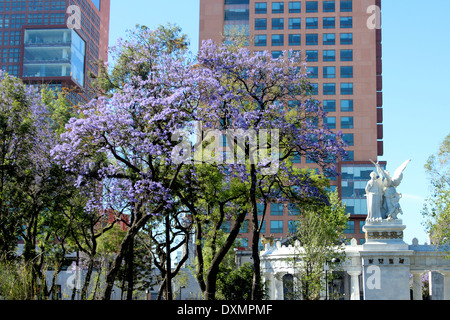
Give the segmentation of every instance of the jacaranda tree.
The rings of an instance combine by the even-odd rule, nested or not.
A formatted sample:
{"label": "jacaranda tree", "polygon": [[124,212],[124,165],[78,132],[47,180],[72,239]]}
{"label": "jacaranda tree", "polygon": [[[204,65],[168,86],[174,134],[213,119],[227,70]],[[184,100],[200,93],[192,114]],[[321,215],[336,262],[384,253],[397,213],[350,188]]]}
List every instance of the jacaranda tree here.
{"label": "jacaranda tree", "polygon": [[[323,175],[335,174],[334,166],[345,154],[340,136],[323,127],[323,119],[326,115],[319,103],[309,96],[311,88],[303,65],[296,55],[273,59],[269,53],[254,54],[247,49],[218,45],[211,41],[204,42],[196,60],[189,59],[186,50],[171,52],[163,41],[146,41],[155,38],[154,31],[140,27],[137,36],[121,43],[119,51],[127,54],[126,62],[134,72],[126,73],[126,80],[106,97],[100,97],[83,107],[79,118],[70,120],[58,146],[53,151],[55,159],[68,171],[76,175],[78,187],[91,180],[101,181],[103,188],[92,194],[87,209],[94,211],[110,209],[131,215],[130,224],[109,272],[104,297],[110,299],[115,278],[129,246],[138,233],[150,220],[165,216],[166,228],[170,227],[168,212],[179,206],[190,212],[195,229],[203,228],[202,223],[222,223],[228,217],[236,223],[223,247],[216,248],[206,277],[209,282],[204,286],[206,299],[214,299],[218,266],[238,235],[240,224],[249,212],[254,228],[253,255],[255,267],[252,299],[262,299],[258,249],[259,229],[257,203],[263,200],[268,201],[326,201],[322,187],[307,171],[294,168],[291,161],[297,154],[316,162]],[[223,132],[238,138],[238,143],[231,143],[236,139],[230,139],[225,152],[227,161],[223,162],[223,152],[216,146]],[[201,124],[200,137],[192,148],[192,135],[197,126]],[[205,190],[205,195],[195,196],[194,190]],[[185,139],[180,149],[180,132],[184,132]],[[209,212],[215,212],[214,218],[203,219]],[[201,176],[210,171],[213,179]],[[218,189],[218,196],[207,185]],[[196,244],[198,255],[202,245]],[[229,156],[238,153],[237,159]],[[165,284],[170,286],[170,277]]]}
{"label": "jacaranda tree", "polygon": [[246,197],[250,206],[249,211],[253,227],[253,241],[252,246],[254,266],[254,276],[252,298],[259,300],[262,296],[258,241],[261,221],[258,220],[257,202],[309,201],[328,202],[321,185],[312,179],[308,172],[293,167],[291,159],[300,156],[313,161],[324,176],[332,176],[336,174],[336,163],[346,157],[341,133],[333,133],[324,124],[325,113],[319,102],[311,98],[311,85],[308,80],[305,64],[301,62],[299,56],[287,51],[279,58],[273,59],[269,52],[253,53],[246,48],[238,48],[216,44],[212,41],[204,41],[198,55],[198,71],[207,82],[206,89],[201,92],[203,105],[198,111],[198,119],[207,128],[217,128],[223,131],[227,139],[225,155],[227,159],[222,166],[230,176],[239,178],[249,186]]}
{"label": "jacaranda tree", "polygon": [[130,53],[126,60],[132,66],[140,67],[138,72],[129,74],[127,81],[119,90],[114,90],[110,97],[102,97],[92,101],[82,108],[82,117],[71,120],[67,126],[67,132],[62,135],[62,143],[54,149],[54,156],[66,169],[78,177],[77,184],[82,185],[86,181],[94,179],[102,182],[104,189],[92,194],[88,209],[95,211],[109,209],[130,215],[130,225],[118,251],[107,277],[104,298],[110,299],[114,282],[121,264],[128,249],[134,238],[150,219],[171,210],[174,202],[173,187],[184,164],[178,164],[173,161],[171,153],[177,142],[172,140],[173,133],[182,128],[191,120],[195,112],[198,96],[191,68],[192,66],[186,55],[169,53],[162,42],[146,40],[154,38],[153,31],[142,27],[138,34],[118,46],[118,51]]}

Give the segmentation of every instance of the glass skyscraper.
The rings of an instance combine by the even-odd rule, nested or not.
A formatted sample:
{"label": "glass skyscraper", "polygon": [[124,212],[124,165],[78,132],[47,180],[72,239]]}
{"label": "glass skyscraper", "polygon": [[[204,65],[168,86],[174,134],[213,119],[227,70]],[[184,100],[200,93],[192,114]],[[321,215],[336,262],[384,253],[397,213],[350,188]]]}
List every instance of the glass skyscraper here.
{"label": "glass skyscraper", "polygon": [[89,73],[97,74],[98,70],[96,63],[100,60],[107,61],[109,30],[110,0],[62,0],[36,1],[0,0],[0,69],[12,75],[21,78],[27,83],[39,85],[46,84],[51,88],[59,90],[64,87],[68,89],[70,99],[74,104],[86,102],[91,99],[94,95],[91,89],[91,81],[89,77]]}

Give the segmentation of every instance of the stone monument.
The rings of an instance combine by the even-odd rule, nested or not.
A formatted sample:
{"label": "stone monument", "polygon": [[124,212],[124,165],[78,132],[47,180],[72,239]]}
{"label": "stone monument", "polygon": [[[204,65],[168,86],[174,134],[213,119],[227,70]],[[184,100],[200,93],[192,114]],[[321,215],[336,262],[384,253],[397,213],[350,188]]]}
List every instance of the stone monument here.
{"label": "stone monument", "polygon": [[[378,171],[371,173],[371,180],[367,183],[366,192],[368,211],[368,216],[363,230],[366,234],[366,241],[361,252],[363,270],[364,296],[365,300],[409,300],[409,270],[410,258],[412,254],[407,243],[403,241],[405,226],[398,216],[403,213],[400,204],[401,194],[397,192],[397,187],[402,183],[404,171],[411,160],[407,160],[395,172],[392,177],[388,171],[383,169],[376,163],[372,161]],[[393,286],[397,290],[392,290]]]}

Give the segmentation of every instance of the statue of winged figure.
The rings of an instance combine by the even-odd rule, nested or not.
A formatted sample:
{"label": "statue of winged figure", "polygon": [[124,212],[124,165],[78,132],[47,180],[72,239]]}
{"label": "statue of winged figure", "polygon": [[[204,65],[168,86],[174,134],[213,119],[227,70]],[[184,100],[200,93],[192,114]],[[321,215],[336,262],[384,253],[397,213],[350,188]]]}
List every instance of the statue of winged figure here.
{"label": "statue of winged figure", "polygon": [[396,169],[392,177],[389,172],[381,168],[379,164],[371,160],[377,169],[378,175],[381,180],[382,193],[383,195],[380,209],[382,217],[390,221],[398,219],[398,215],[403,213],[399,202],[402,197],[402,194],[398,193],[396,189],[401,183],[403,179],[403,173],[406,168],[411,161],[410,159],[409,159]]}

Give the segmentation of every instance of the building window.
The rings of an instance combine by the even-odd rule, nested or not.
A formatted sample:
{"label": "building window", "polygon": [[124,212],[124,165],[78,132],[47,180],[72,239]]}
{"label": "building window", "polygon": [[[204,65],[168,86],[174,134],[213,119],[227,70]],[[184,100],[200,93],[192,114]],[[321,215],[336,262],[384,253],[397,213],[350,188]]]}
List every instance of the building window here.
{"label": "building window", "polygon": [[306,1],[306,12],[309,13],[314,13],[318,12],[318,1]]}
{"label": "building window", "polygon": [[334,117],[325,117],[324,119],[324,123],[328,129],[336,129],[336,117],[332,116]]}
{"label": "building window", "polygon": [[301,50],[289,50],[289,58],[296,56],[297,57],[301,57]]}
{"label": "building window", "polygon": [[340,51],[341,55],[341,61],[353,61],[353,50],[351,49],[343,49]]}
{"label": "building window", "polygon": [[13,76],[18,77],[19,75],[19,66],[17,65],[9,65],[7,71],[8,69],[8,73]]}
{"label": "building window", "polygon": [[288,102],[289,107],[290,111],[291,109],[300,108],[302,104],[302,101],[298,100],[292,100]]}
{"label": "building window", "polygon": [[343,141],[349,146],[354,146],[354,134],[343,134]]}
{"label": "building window", "polygon": [[289,29],[301,29],[301,18],[289,18]]}
{"label": "building window", "polygon": [[341,78],[353,78],[353,66],[341,66]]}
{"label": "building window", "polygon": [[340,28],[344,29],[347,28],[352,28],[353,26],[353,21],[352,17],[341,17],[340,20]]}
{"label": "building window", "polygon": [[340,3],[340,11],[343,12],[352,12],[352,0],[341,0]]}
{"label": "building window", "polygon": [[347,151],[347,154],[343,161],[349,162],[354,161],[354,151]]}
{"label": "building window", "polygon": [[334,50],[324,50],[323,53],[323,61],[326,62],[334,62],[336,59],[336,51]]}
{"label": "building window", "polygon": [[341,83],[341,95],[353,95],[353,83]]}
{"label": "building window", "polygon": [[92,0],[93,3],[100,12],[100,9],[101,1],[99,0]]}
{"label": "building window", "polygon": [[255,14],[267,14],[267,3],[265,2],[256,2],[255,5]]}
{"label": "building window", "polygon": [[275,14],[279,14],[284,13],[284,2],[273,2],[272,5],[272,13]]}
{"label": "building window", "polygon": [[336,44],[336,40],[335,35],[334,33],[325,33],[327,34],[323,34],[323,45],[334,45]]}
{"label": "building window", "polygon": [[284,29],[284,19],[282,18],[272,18],[272,30],[280,30]]}
{"label": "building window", "polygon": [[324,100],[323,103],[323,108],[325,112],[336,112],[336,100]]}
{"label": "building window", "polygon": [[288,212],[289,210],[288,215],[291,216],[297,216],[301,214],[301,212],[299,208],[297,208],[299,207],[293,204],[289,204],[288,207]]}
{"label": "building window", "polygon": [[316,50],[307,50],[306,53],[306,62],[317,62],[318,60],[318,51]]}
{"label": "building window", "polygon": [[259,216],[262,216],[264,212],[264,204],[262,203],[258,203],[257,206],[257,211]]}
{"label": "building window", "polygon": [[318,18],[314,17],[310,17],[306,18],[306,29],[318,29]]}
{"label": "building window", "polygon": [[348,220],[347,227],[344,231],[344,233],[348,234],[352,234],[355,233],[355,221],[349,221]]}
{"label": "building window", "polygon": [[255,35],[255,46],[266,46],[267,44],[267,35]]}
{"label": "building window", "polygon": [[284,205],[279,203],[272,203],[271,206],[271,216],[282,216],[283,214],[283,209]]}
{"label": "building window", "polygon": [[352,117],[344,116],[346,117],[341,117],[341,129],[352,129],[354,128],[354,124],[353,117]]}
{"label": "building window", "polygon": [[249,18],[249,9],[244,9],[238,8],[240,9],[231,8],[233,9],[225,9],[225,18],[224,16],[225,21],[233,21],[248,20]]}
{"label": "building window", "polygon": [[283,46],[284,44],[284,35],[282,34],[276,34],[271,36],[271,42],[272,46]]}
{"label": "building window", "polygon": [[341,112],[353,112],[353,100],[341,100]]}
{"label": "building window", "polygon": [[360,221],[359,226],[360,224],[360,233],[363,234],[364,234],[363,227],[365,226],[366,222],[364,221]]}
{"label": "building window", "polygon": [[300,164],[301,162],[301,156],[300,154],[296,152],[294,155],[293,160],[292,159],[293,164]]}
{"label": "building window", "polygon": [[298,229],[298,222],[296,221],[288,221],[288,232],[292,234],[293,234],[297,233]]}
{"label": "building window", "polygon": [[310,86],[311,84],[311,89],[310,94],[313,95],[318,95],[318,83],[311,83]]}
{"label": "building window", "polygon": [[310,66],[312,67],[307,67],[307,71],[308,77],[314,79],[314,78],[318,78],[318,67],[314,66]]}
{"label": "building window", "polygon": [[323,67],[323,77],[326,78],[335,78],[336,76],[336,67],[332,66],[325,66],[327,67]]}
{"label": "building window", "polygon": [[299,1],[293,1],[289,2],[289,13],[301,13],[301,2]]}
{"label": "building window", "polygon": [[351,33],[341,33],[340,38],[340,44],[343,45],[352,45],[353,43],[353,34]]}
{"label": "building window", "polygon": [[276,233],[283,233],[283,221],[277,221],[275,220],[270,222],[270,227],[271,231],[270,232],[275,234]]}
{"label": "building window", "polygon": [[224,221],[222,224],[221,228],[220,228],[223,232],[228,233],[230,233],[231,229],[231,222],[229,221]]}
{"label": "building window", "polygon": [[323,20],[323,28],[326,29],[335,29],[335,18],[333,17],[324,17]]}
{"label": "building window", "polygon": [[323,1],[323,12],[335,12],[335,1]]}
{"label": "building window", "polygon": [[247,220],[243,221],[243,222],[240,229],[239,233],[247,233],[249,229],[249,222],[250,221]]}
{"label": "building window", "polygon": [[255,19],[255,30],[267,30],[267,19]]}
{"label": "building window", "polygon": [[279,58],[283,53],[282,51],[272,51],[272,58],[275,59]]}
{"label": "building window", "polygon": [[289,45],[292,46],[300,46],[301,44],[301,35],[299,34],[289,34]]}
{"label": "building window", "polygon": [[237,237],[236,242],[237,247],[244,248],[248,248],[248,238],[238,238]]}
{"label": "building window", "polygon": [[318,45],[318,34],[306,34],[306,45]]}
{"label": "building window", "polygon": [[324,83],[323,86],[323,94],[326,95],[335,95],[336,93],[336,84],[334,83]]}
{"label": "building window", "polygon": [[258,221],[259,224],[260,226],[261,224],[261,233],[264,234],[266,231],[266,221],[263,221],[262,224],[262,226],[261,223],[261,221]]}

